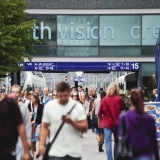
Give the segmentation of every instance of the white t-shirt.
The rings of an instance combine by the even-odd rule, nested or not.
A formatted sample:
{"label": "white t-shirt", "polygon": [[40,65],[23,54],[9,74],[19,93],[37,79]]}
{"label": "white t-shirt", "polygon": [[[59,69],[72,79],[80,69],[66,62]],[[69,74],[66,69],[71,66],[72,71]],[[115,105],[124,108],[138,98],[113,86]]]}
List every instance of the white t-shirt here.
{"label": "white t-shirt", "polygon": [[[72,111],[70,116],[72,120],[78,121],[85,120],[86,118],[85,110],[83,106],[78,102],[75,101],[71,99],[70,98],[68,102],[66,105],[62,105],[58,103],[58,100],[56,100],[48,102],[44,108],[42,122],[49,123],[50,125],[50,141],[52,141],[55,135],[55,134],[62,122],[61,117],[62,119],[62,116],[67,114],[76,103],[78,103]],[[78,158],[82,156],[82,147],[80,135],[80,132],[70,125],[66,123],[65,123],[60,132],[56,140],[52,146],[49,152],[49,156],[63,157],[67,155],[71,156],[72,157]]]}

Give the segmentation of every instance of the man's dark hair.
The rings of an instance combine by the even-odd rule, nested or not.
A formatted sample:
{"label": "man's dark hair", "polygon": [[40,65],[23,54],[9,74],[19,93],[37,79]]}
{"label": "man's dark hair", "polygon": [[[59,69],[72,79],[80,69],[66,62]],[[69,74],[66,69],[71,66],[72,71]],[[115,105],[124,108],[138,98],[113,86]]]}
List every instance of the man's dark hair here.
{"label": "man's dark hair", "polygon": [[80,84],[78,87],[82,88],[82,86]]}
{"label": "man's dark hair", "polygon": [[105,97],[106,96],[106,92],[105,91],[101,91],[100,94],[101,99]]}
{"label": "man's dark hair", "polygon": [[63,81],[61,82],[59,82],[56,87],[58,93],[59,92],[65,92],[66,91],[70,92],[70,88],[69,84]]}

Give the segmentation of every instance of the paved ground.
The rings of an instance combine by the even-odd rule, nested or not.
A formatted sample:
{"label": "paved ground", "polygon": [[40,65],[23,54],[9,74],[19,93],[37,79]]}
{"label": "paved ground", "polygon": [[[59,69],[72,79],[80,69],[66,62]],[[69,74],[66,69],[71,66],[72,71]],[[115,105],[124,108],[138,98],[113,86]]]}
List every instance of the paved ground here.
{"label": "paved ground", "polygon": [[[82,160],[106,160],[106,156],[105,152],[103,152],[99,153],[98,150],[98,144],[95,137],[95,134],[90,130],[86,133],[88,134],[84,134],[84,137],[82,141],[83,141],[83,155]],[[105,150],[104,146],[103,149]]]}
{"label": "paved ground", "polygon": [[[106,160],[106,157],[105,152],[99,153],[98,150],[98,144],[95,138],[95,134],[89,130],[85,135],[84,133],[84,138],[82,138],[83,148],[83,155],[82,160]],[[42,158],[36,159],[35,157],[35,160],[42,160]]]}

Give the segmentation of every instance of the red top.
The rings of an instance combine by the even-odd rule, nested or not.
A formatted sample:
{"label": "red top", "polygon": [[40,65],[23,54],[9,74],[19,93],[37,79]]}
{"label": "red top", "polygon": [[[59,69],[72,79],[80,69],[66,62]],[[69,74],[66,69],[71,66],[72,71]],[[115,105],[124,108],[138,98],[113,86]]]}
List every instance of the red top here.
{"label": "red top", "polygon": [[119,113],[120,115],[121,110],[124,110],[126,106],[123,100],[120,96],[114,95],[112,96],[107,96],[107,97],[102,99],[98,114],[98,117],[101,118],[102,118],[100,125],[101,128],[106,128],[104,127],[110,128],[114,128],[118,123],[119,117]]}

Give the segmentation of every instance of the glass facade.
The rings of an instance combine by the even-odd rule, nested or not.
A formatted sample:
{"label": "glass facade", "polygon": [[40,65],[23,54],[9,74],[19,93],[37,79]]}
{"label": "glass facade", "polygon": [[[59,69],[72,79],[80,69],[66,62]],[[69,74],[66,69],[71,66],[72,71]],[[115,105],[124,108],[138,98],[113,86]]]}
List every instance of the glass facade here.
{"label": "glass facade", "polygon": [[153,89],[157,88],[156,87],[155,80],[155,63],[142,63],[141,72],[142,70],[142,85],[143,83],[142,89],[144,90],[146,97],[150,98],[148,100],[149,102],[152,98],[152,93]]}
{"label": "glass facade", "polygon": [[154,48],[159,31],[160,27],[160,15],[49,15],[51,14],[43,15],[34,15],[30,15],[30,19],[36,19],[40,22],[34,26],[34,30],[33,37],[40,40],[43,44],[35,46],[36,54],[31,54],[34,56],[54,56],[62,56],[89,57],[87,56],[94,57],[126,57],[130,56],[141,57],[145,56],[153,57],[154,53]]}

